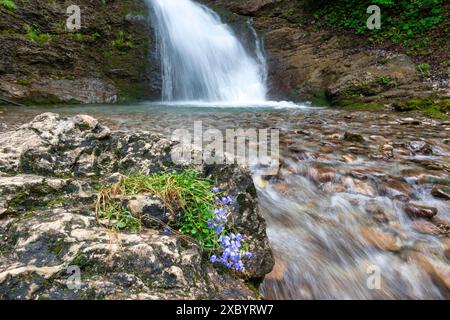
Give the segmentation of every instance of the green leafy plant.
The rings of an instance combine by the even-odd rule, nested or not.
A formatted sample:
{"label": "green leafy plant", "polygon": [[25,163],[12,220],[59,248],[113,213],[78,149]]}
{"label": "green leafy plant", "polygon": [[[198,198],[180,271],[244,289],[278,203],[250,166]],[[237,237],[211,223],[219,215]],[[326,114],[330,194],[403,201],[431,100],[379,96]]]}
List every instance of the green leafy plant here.
{"label": "green leafy plant", "polygon": [[128,230],[134,232],[141,230],[142,225],[140,220],[133,216],[128,209],[124,207],[119,204],[114,204],[114,203],[104,207],[100,210],[98,215],[99,219],[106,219],[111,227],[116,230]]}
{"label": "green leafy plant", "polygon": [[122,31],[119,31],[116,36],[116,39],[112,41],[112,46],[119,49],[130,49],[134,47],[132,36]]}
{"label": "green leafy plant", "polygon": [[0,6],[1,6],[8,10],[12,11],[17,9],[17,7],[14,1],[10,0],[0,0]]}
{"label": "green leafy plant", "polygon": [[49,40],[53,39],[53,36],[47,33],[41,33],[38,27],[34,26],[26,25],[24,27],[26,34],[26,38],[31,41],[35,42],[39,44],[43,44],[49,41]]}
{"label": "green leafy plant", "polygon": [[423,77],[430,77],[431,75],[430,69],[430,65],[427,63],[424,63],[417,65],[417,70],[420,72]]}
{"label": "green leafy plant", "polygon": [[377,80],[380,85],[388,87],[396,88],[400,85],[399,84],[397,80],[389,76],[380,76]]}

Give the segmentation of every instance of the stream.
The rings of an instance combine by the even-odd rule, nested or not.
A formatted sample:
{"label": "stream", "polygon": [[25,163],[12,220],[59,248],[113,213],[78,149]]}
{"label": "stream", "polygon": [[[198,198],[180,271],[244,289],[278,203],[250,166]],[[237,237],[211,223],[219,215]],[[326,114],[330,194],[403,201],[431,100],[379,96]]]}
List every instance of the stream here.
{"label": "stream", "polygon": [[114,130],[146,130],[170,137],[173,130],[183,128],[193,130],[194,121],[203,121],[204,128],[277,128],[281,130],[280,139],[281,167],[277,175],[261,178],[257,171],[253,173],[261,209],[267,221],[267,229],[276,262],[273,272],[267,276],[260,290],[266,299],[450,299],[450,257],[450,202],[448,197],[450,182],[450,123],[417,116],[410,118],[394,112],[352,112],[323,108],[285,108],[289,105],[231,108],[218,105],[186,106],[142,103],[133,105],[37,107],[0,107],[0,131],[11,130],[29,121],[37,114],[50,111],[63,115],[88,114],[100,120]]}

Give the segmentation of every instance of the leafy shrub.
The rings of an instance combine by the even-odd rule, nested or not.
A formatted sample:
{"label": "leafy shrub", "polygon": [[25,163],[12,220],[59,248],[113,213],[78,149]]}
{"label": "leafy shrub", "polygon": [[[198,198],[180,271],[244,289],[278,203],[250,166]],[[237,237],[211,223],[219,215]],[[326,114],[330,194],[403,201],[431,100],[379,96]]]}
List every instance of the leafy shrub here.
{"label": "leafy shrub", "polygon": [[[365,35],[370,35],[374,41],[380,41],[388,39],[409,46],[414,45],[416,42],[410,40],[424,37],[428,32],[440,25],[445,25],[446,21],[445,17],[444,0],[414,0],[416,1],[404,0],[397,1],[389,0],[363,0],[359,1],[347,0],[318,0],[310,3],[309,7],[316,19],[325,24],[339,30],[352,30],[357,34]],[[366,25],[369,14],[366,13],[366,9],[373,4],[380,6],[381,10],[381,20],[382,26],[380,30],[369,30]],[[426,40],[421,46],[426,48]]]}
{"label": "leafy shrub", "polygon": [[17,9],[17,7],[14,1],[10,0],[0,0],[0,6],[1,6],[8,10],[12,11]]}

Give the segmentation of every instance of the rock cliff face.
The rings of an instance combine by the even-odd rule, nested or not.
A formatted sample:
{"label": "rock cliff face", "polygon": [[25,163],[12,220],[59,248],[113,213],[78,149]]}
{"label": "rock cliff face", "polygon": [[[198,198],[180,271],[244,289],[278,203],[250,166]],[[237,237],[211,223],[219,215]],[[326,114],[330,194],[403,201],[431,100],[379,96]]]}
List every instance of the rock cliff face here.
{"label": "rock cliff face", "polygon": [[[70,33],[65,29],[67,3],[63,1],[37,1],[16,0],[17,10],[8,10],[0,5],[0,96],[27,104],[82,103],[112,103],[135,99],[160,99],[161,77],[158,55],[154,45],[155,41],[147,8],[144,1],[133,0],[97,2],[79,0],[82,17],[82,30]],[[272,98],[342,105],[350,101],[385,104],[397,100],[432,97],[433,98],[450,97],[448,77],[438,83],[425,79],[417,69],[417,63],[406,55],[363,45],[350,35],[339,34],[314,26],[315,21],[306,9],[307,1],[275,0],[199,0],[222,14],[226,22],[233,24],[251,51],[251,34],[245,28],[247,15],[252,17],[257,31],[264,37],[269,71],[269,94]]]}
{"label": "rock cliff face", "polygon": [[302,22],[310,18],[305,10],[308,1],[276,0],[225,0],[211,1],[203,1],[213,7],[224,8],[236,14],[251,16],[259,33],[264,37],[269,69],[269,95],[276,99],[311,100],[318,103],[339,103],[344,100],[360,100],[366,102],[380,101],[387,102],[409,98],[434,96],[441,97],[449,96],[448,80],[440,83],[432,83],[423,79],[414,62],[407,55],[364,47],[354,42],[352,38],[346,35],[328,32],[322,28],[305,27]]}
{"label": "rock cliff face", "polygon": [[11,100],[28,104],[81,103],[112,103],[127,100],[153,98],[159,97],[160,82],[158,60],[154,51],[153,33],[150,29],[148,9],[143,1],[132,0],[92,1],[82,0],[77,2],[81,10],[81,30],[67,31],[66,22],[69,16],[66,11],[69,4],[64,1],[34,1],[16,0],[16,10],[8,10],[0,6],[0,95]]}
{"label": "rock cliff face", "polygon": [[[168,234],[150,226],[137,233],[113,232],[101,226],[97,221],[94,208],[100,185],[106,185],[120,179],[120,172],[138,171],[143,172],[178,169],[170,160],[170,152],[175,143],[156,135],[145,132],[113,132],[91,117],[82,115],[71,118],[62,118],[55,114],[47,113],[37,117],[31,122],[12,132],[4,132],[0,136],[0,299],[253,299],[259,296],[247,287],[244,280],[260,280],[273,268],[273,259],[266,234],[265,222],[258,209],[255,188],[249,172],[242,168],[231,166],[202,166],[195,168],[204,176],[213,180],[236,199],[233,210],[236,231],[243,234],[254,257],[247,263],[245,272],[233,273],[215,267],[209,262],[207,253],[174,234]],[[72,282],[71,272],[79,270],[80,282]],[[136,197],[135,207],[143,206]]]}

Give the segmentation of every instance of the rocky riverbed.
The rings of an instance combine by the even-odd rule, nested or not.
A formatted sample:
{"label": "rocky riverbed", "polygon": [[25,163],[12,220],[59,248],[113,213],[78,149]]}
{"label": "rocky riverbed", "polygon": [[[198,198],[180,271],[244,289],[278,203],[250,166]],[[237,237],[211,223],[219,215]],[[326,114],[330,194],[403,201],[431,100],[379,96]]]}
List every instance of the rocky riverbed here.
{"label": "rocky riverbed", "polygon": [[[262,284],[262,292],[266,298],[316,299],[321,298],[373,298],[394,299],[417,298],[449,298],[450,269],[449,264],[450,206],[449,198],[450,142],[449,137],[450,125],[448,121],[431,119],[414,113],[400,113],[387,110],[373,112],[318,109],[271,110],[183,108],[152,107],[142,106],[59,109],[63,114],[88,113],[108,124],[111,129],[132,132],[145,129],[169,138],[174,129],[185,128],[192,130],[194,121],[202,121],[205,128],[280,128],[281,164],[278,174],[268,177],[259,177],[258,172],[253,173],[260,209],[267,222],[267,231],[275,259],[275,267]],[[20,112],[5,112],[1,115],[4,127],[11,130],[43,110],[41,108]],[[367,287],[368,270],[374,266],[380,269],[381,275],[381,290],[372,290]]]}
{"label": "rocky riverbed", "polygon": [[[254,299],[260,296],[246,281],[258,283],[272,270],[273,260],[266,233],[265,222],[258,210],[255,188],[248,170],[233,166],[202,166],[195,168],[236,199],[232,212],[236,230],[243,235],[253,255],[244,272],[233,273],[212,266],[207,255],[197,246],[174,233],[165,234],[161,228],[146,228],[137,233],[111,231],[100,224],[94,212],[94,206],[100,186],[117,182],[121,172],[137,171],[147,173],[171,170],[177,168],[170,160],[170,152],[175,143],[159,135],[143,131],[133,133],[112,131],[92,117],[84,115],[64,118],[52,113],[44,113],[16,130],[0,134],[0,298],[5,299]],[[144,215],[145,197],[133,199],[138,214]],[[74,284],[71,280],[72,272],[78,270],[81,278]],[[163,207],[158,212],[150,211],[156,215],[163,212]]]}

